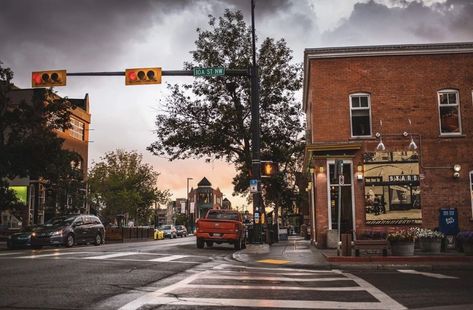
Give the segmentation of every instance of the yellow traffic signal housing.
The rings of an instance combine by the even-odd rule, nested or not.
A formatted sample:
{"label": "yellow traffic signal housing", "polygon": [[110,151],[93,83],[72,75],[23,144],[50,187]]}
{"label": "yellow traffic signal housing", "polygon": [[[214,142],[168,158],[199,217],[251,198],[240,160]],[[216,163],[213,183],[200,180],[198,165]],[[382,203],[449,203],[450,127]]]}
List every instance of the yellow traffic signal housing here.
{"label": "yellow traffic signal housing", "polygon": [[270,161],[262,161],[261,164],[261,177],[271,177],[277,173],[278,171],[278,164],[274,162]]}
{"label": "yellow traffic signal housing", "polygon": [[135,68],[131,69],[126,69],[125,74],[125,85],[136,85],[157,84],[161,84],[161,80],[162,72],[161,68]]}
{"label": "yellow traffic signal housing", "polygon": [[32,72],[32,87],[45,87],[62,86],[66,86],[66,76],[67,78],[66,70],[51,70],[47,71],[42,71]]}

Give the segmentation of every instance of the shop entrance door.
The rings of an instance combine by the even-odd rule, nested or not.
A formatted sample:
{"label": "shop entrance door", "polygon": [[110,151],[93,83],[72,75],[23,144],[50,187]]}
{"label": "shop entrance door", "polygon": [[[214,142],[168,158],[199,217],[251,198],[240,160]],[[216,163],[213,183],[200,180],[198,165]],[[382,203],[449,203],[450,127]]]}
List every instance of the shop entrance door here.
{"label": "shop entrance door", "polygon": [[338,230],[338,210],[339,194],[341,191],[341,210],[340,233],[352,233],[354,225],[353,187],[352,165],[351,161],[343,160],[343,184],[340,184],[340,178],[335,176],[335,161],[328,161],[329,180],[328,184],[329,198],[329,229]]}

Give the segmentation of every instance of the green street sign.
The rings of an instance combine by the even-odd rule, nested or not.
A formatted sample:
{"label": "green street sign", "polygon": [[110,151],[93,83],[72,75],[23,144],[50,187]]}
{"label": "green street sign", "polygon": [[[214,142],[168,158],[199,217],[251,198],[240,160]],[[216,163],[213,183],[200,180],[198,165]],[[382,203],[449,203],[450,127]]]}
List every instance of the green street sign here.
{"label": "green street sign", "polygon": [[205,77],[214,76],[221,76],[225,75],[225,68],[223,67],[212,67],[208,68],[193,68],[193,76],[207,76]]}

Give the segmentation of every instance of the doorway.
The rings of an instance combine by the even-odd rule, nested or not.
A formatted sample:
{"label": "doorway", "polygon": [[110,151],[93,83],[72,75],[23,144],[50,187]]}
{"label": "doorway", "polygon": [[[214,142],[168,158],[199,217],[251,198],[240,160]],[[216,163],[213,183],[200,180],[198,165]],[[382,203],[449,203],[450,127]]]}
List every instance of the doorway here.
{"label": "doorway", "polygon": [[353,176],[352,161],[343,160],[343,175],[342,182],[340,182],[340,178],[335,175],[335,161],[333,160],[328,162],[328,173],[329,171],[328,180],[328,195],[329,199],[328,203],[329,215],[329,229],[334,230],[338,230],[338,211],[339,195],[341,198],[340,233],[352,233],[354,229],[354,219]]}

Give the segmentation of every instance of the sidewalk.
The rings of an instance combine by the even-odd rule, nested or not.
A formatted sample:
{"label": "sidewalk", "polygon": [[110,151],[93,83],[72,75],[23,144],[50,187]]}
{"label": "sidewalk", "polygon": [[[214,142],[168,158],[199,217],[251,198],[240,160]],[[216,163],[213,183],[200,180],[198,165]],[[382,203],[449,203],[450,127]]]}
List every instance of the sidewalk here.
{"label": "sidewalk", "polygon": [[417,252],[415,256],[383,256],[379,255],[371,256],[365,254],[359,257],[351,256],[337,256],[337,249],[319,249],[309,243],[311,242],[298,236],[290,236],[288,241],[280,241],[269,246],[268,244],[249,244],[246,249],[237,252],[233,254],[233,259],[245,263],[262,267],[277,266],[291,268],[320,269],[382,269],[419,268],[427,270],[452,269],[473,269],[473,256],[466,256],[451,249],[447,253],[432,254]]}

